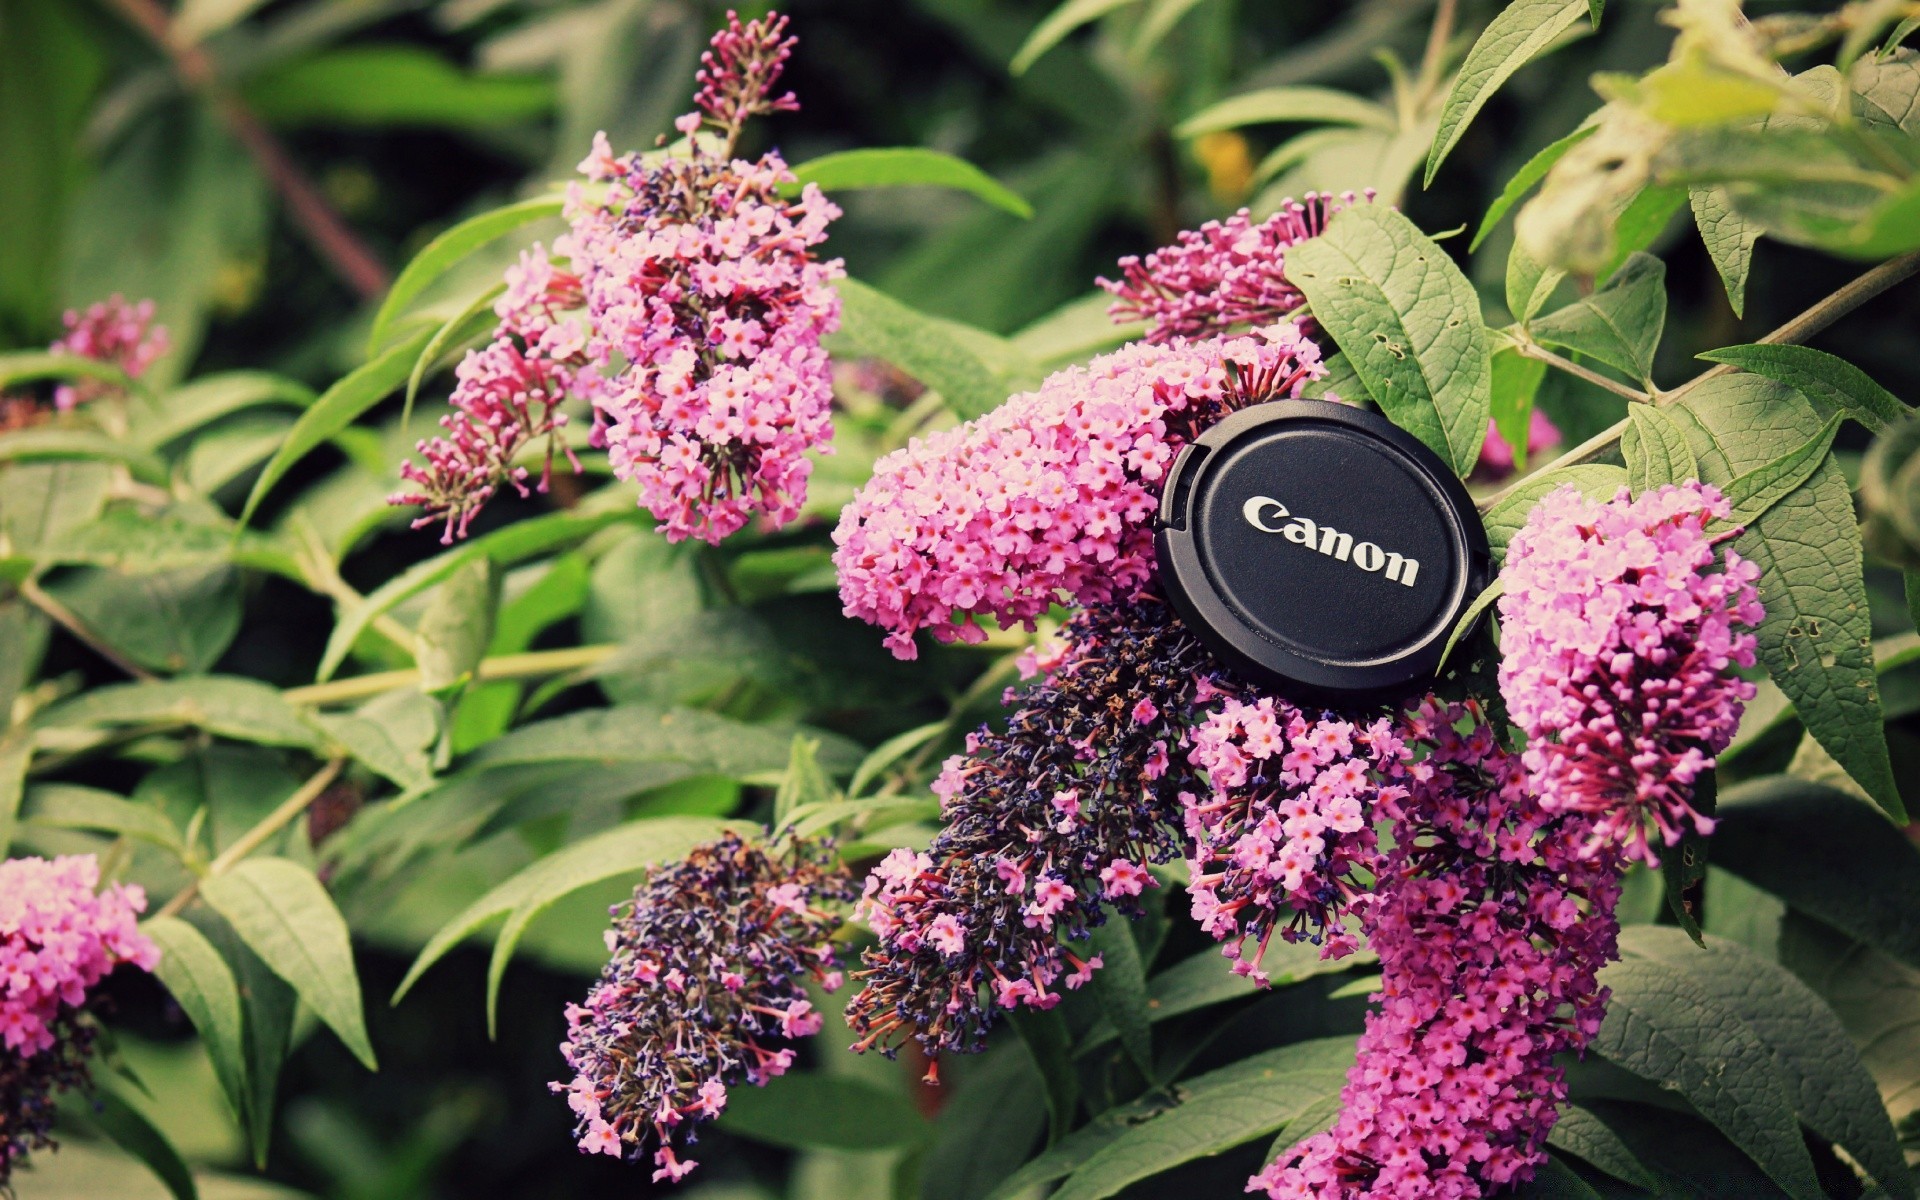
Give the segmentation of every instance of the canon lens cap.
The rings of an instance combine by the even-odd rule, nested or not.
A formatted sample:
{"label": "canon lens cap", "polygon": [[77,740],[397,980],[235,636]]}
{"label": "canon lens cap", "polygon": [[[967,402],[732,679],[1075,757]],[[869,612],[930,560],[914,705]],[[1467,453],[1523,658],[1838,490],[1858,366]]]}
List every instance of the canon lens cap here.
{"label": "canon lens cap", "polygon": [[1228,666],[1289,698],[1353,705],[1399,698],[1432,681],[1454,623],[1491,578],[1487,537],[1469,494],[1446,464],[1421,442],[1376,413],[1322,400],[1284,400],[1258,404],[1228,416],[1178,453],[1164,486],[1156,536],[1160,581],[1178,613]]}

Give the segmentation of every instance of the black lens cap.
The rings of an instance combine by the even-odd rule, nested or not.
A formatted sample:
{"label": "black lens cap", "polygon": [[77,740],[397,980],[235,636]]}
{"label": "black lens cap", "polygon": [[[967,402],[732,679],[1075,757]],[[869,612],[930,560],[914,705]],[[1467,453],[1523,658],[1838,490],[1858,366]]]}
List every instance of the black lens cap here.
{"label": "black lens cap", "polygon": [[1362,704],[1399,698],[1432,681],[1453,625],[1491,578],[1487,537],[1469,494],[1445,463],[1422,443],[1378,414],[1323,400],[1280,400],[1251,406],[1225,418],[1179,452],[1166,479],[1155,536],[1161,583],[1178,612],[1228,666],[1287,697],[1336,704]]}

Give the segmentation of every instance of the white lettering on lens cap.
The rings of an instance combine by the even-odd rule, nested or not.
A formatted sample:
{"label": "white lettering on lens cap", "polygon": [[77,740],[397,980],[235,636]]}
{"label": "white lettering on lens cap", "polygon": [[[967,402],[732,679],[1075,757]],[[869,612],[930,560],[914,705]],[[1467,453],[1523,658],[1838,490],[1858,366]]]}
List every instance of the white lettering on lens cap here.
{"label": "white lettering on lens cap", "polygon": [[[1386,551],[1370,541],[1355,542],[1353,535],[1303,516],[1293,516],[1285,505],[1272,497],[1257,495],[1246,500],[1242,509],[1243,517],[1249,525],[1263,533],[1279,534],[1287,540],[1342,562],[1347,562],[1369,573],[1384,573],[1385,578],[1408,587],[1415,586],[1421,563],[1396,552]],[[1272,523],[1290,517],[1285,525]]]}

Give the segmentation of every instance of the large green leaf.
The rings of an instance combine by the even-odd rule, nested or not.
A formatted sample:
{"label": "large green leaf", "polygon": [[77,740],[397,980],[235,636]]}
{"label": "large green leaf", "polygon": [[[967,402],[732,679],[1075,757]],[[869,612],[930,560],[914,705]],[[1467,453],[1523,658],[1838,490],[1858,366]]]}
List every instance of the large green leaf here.
{"label": "large green leaf", "polygon": [[1699,478],[1699,468],[1682,427],[1668,414],[1654,405],[1634,404],[1629,406],[1630,425],[1621,437],[1621,451],[1627,467],[1629,483],[1636,495],[1669,484],[1678,484]]}
{"label": "large green leaf", "polygon": [[942,1108],[922,1164],[919,1200],[979,1200],[1030,1158],[1046,1118],[1043,1084],[1024,1046],[1015,1039],[1008,1039],[991,1049],[966,1071]]}
{"label": "large green leaf", "polygon": [[239,987],[232,971],[213,944],[195,926],[173,916],[156,916],[142,923],[141,931],[154,942],[162,954],[154,973],[193,1023],[236,1118],[244,1119],[248,1109],[245,1027]]}
{"label": "large green leaf", "polygon": [[1726,485],[1725,494],[1731,509],[1729,518],[1734,524],[1751,525],[1759,521],[1773,506],[1805,484],[1827,459],[1842,419],[1836,412],[1823,427],[1805,442],[1776,459],[1743,473]]}
{"label": "large green leaf", "polygon": [[98,1090],[93,1096],[89,1114],[90,1121],[113,1142],[151,1170],[176,1200],[197,1200],[198,1192],[192,1173],[178,1150],[153,1120],[114,1086]]}
{"label": "large green leaf", "polygon": [[792,168],[797,181],[786,189],[795,192],[809,182],[828,192],[898,186],[933,186],[963,191],[1024,220],[1033,216],[1032,206],[1022,197],[967,160],[940,151],[918,147],[861,148],[827,154]]}
{"label": "large green leaf", "polygon": [[1715,861],[1797,909],[1920,968],[1920,851],[1880,814],[1841,790],[1787,776],[1773,776],[1728,788],[1720,798],[1719,821],[1713,839]]}
{"label": "large green leaf", "polygon": [[322,739],[277,690],[255,680],[230,676],[205,676],[185,679],[108,685],[84,693],[41,714],[38,725],[63,728],[132,725],[191,725],[216,735],[261,744],[320,749]]}
{"label": "large green leaf", "polygon": [[98,639],[138,665],[156,671],[183,673],[207,671],[217,662],[238,633],[242,620],[242,587],[237,571],[219,563],[138,574],[91,568],[62,573],[43,586]]}
{"label": "large green leaf", "polygon": [[555,194],[521,201],[469,217],[435,236],[399,273],[375,316],[369,336],[368,354],[375,354],[386,341],[394,322],[428,287],[476,250],[526,225],[562,214],[564,198]]}
{"label": "large green leaf", "polygon": [[737,1085],[729,1090],[727,1106],[718,1123],[722,1130],[751,1139],[796,1149],[825,1148],[853,1151],[868,1151],[913,1145],[925,1139],[930,1128],[904,1095],[858,1079],[812,1071],[799,1071],[780,1076],[759,1089]]}
{"label": "large green leaf", "polygon": [[279,1075],[290,1046],[299,997],[246,943],[227,922],[211,911],[197,906],[188,910],[187,919],[215,946],[230,969],[238,987],[242,1003],[245,1037],[246,1105],[244,1123],[256,1167],[264,1168],[272,1132]]}
{"label": "large green leaf", "polygon": [[1128,1123],[1123,1132],[1088,1156],[1054,1194],[1054,1200],[1102,1200],[1137,1182],[1195,1158],[1210,1156],[1280,1130],[1331,1090],[1341,1087],[1352,1062],[1352,1042],[1345,1038],[1328,1038],[1289,1046],[1248,1057],[1235,1065],[1178,1085],[1178,1103]]}
{"label": "large green leaf", "polygon": [[1139,948],[1128,921],[1111,914],[1105,923],[1092,930],[1090,950],[1076,950],[1076,954],[1098,953],[1103,965],[1093,974],[1092,989],[1107,1019],[1117,1030],[1122,1047],[1144,1076],[1152,1077],[1153,1068],[1151,1023],[1152,1011],[1148,984]]}
{"label": "large green leaf", "polygon": [[1528,328],[1538,342],[1587,355],[1619,370],[1641,384],[1649,383],[1653,359],[1663,331],[1667,312],[1664,263],[1650,255],[1635,252],[1602,288],[1551,314],[1534,319]]}
{"label": "large green leaf", "polygon": [[1840,1018],[1878,1084],[1882,1102],[1896,1125],[1910,1127],[1920,1106],[1920,971],[1853,940],[1831,926],[1789,909],[1781,925],[1779,947],[1781,961],[1823,997]]}
{"label": "large green leaf", "polygon": [[1347,92],[1316,86],[1288,86],[1260,89],[1223,99],[1181,122],[1175,129],[1176,136],[1189,137],[1256,124],[1290,122],[1367,126],[1390,131],[1398,125],[1393,111]]}
{"label": "large green leaf", "polygon": [[186,850],[181,835],[164,813],[152,805],[133,802],[109,792],[72,784],[57,783],[36,785],[30,792],[22,815],[25,823],[45,828],[94,830],[144,841],[181,854]]}
{"label": "large green leaf", "polygon": [[1824,413],[1836,410],[1878,434],[1907,417],[1913,411],[1858,367],[1837,356],[1805,346],[1793,345],[1753,344],[1727,347],[1700,354],[1699,359],[1728,365],[1784,383],[1800,392]]}
{"label": "large green leaf", "polygon": [[1760,227],[1736,213],[1723,187],[1694,187],[1689,190],[1690,203],[1699,232],[1723,284],[1730,306],[1737,317],[1744,313],[1745,291],[1750,270],[1753,248],[1761,233]]}
{"label": "large green leaf", "polygon": [[1288,276],[1308,298],[1314,316],[1344,352],[1376,402],[1394,422],[1421,439],[1464,477],[1475,465],[1489,419],[1491,382],[1490,350],[1476,292],[1449,256],[1399,212],[1381,205],[1356,205],[1338,214],[1321,235],[1288,251]]}
{"label": "large green leaf", "polygon": [[1558,1150],[1577,1156],[1592,1166],[1645,1191],[1658,1192],[1659,1184],[1616,1133],[1591,1111],[1578,1105],[1569,1103],[1564,1106],[1548,1138],[1549,1144]]}
{"label": "large green leaf", "polygon": [[1821,1136],[1844,1148],[1894,1195],[1912,1195],[1915,1186],[1874,1081],[1837,1015],[1804,983],[1780,965],[1725,939],[1709,938],[1702,949],[1676,930],[1644,925],[1624,929],[1619,942],[1626,957],[1646,958],[1675,968],[1745,1020],[1774,1058],[1798,1119]]}
{"label": "large green leaf", "polygon": [[1424,183],[1430,187],[1440,166],[1483,106],[1514,73],[1548,48],[1585,15],[1597,26],[1597,13],[1589,11],[1588,0],[1516,0],[1495,17],[1469,51],[1443,105],[1440,121],[1427,161]]}
{"label": "large green leaf", "polygon": [[1675,1089],[1795,1198],[1821,1200],[1823,1195],[1774,1057],[1738,1013],[1675,968],[1651,960],[1635,959],[1616,963],[1602,972],[1600,980],[1612,993],[1606,1017],[1592,1049],[1615,1064],[1667,1088]]}
{"label": "large green leaf", "polygon": [[[1768,510],[1735,545],[1739,552],[1760,566],[1759,592],[1767,613],[1758,631],[1760,661],[1797,710],[1804,725],[1861,786],[1892,814],[1902,811],[1887,748],[1873,658],[1860,537],[1847,481],[1830,458],[1802,486]],[[1821,429],[1821,419],[1808,401],[1784,385],[1745,373],[1707,379],[1668,411],[1683,417],[1706,482],[1726,488],[1738,477],[1798,448]]]}
{"label": "large green leaf", "polygon": [[1048,1113],[1048,1146],[1058,1144],[1074,1123],[1081,1101],[1080,1081],[1071,1054],[1071,1034],[1061,1012],[1028,1008],[1010,1010],[1006,1018],[1025,1046],[1041,1077]]}
{"label": "large green leaf", "polygon": [[416,44],[351,44],[260,73],[248,82],[244,95],[260,116],[278,125],[382,128],[416,126],[483,130],[543,115],[552,109],[555,97],[553,80],[540,76],[467,73],[446,59]]}
{"label": "large green leaf", "polygon": [[168,393],[161,399],[134,409],[131,436],[149,450],[156,450],[215,421],[241,411],[271,405],[306,409],[318,398],[312,390],[296,380],[262,371],[231,371],[205,376]]}
{"label": "large green leaf", "polygon": [[226,921],[253,952],[298,993],[300,997],[370,1071],[378,1067],[367,1036],[359,981],[353,960],[347,925],[324,887],[310,869],[280,857],[248,858],[223,874],[209,876],[201,882],[201,897]]}
{"label": "large green leaf", "polygon": [[432,330],[422,329],[412,333],[338,381],[307,408],[256,481],[239,515],[239,525],[245,526],[262,500],[295,464],[396,390],[407,378],[422,347],[431,338]]}
{"label": "large green leaf", "polygon": [[850,278],[837,284],[842,303],[842,336],[861,352],[890,362],[935,391],[963,418],[976,417],[998,406],[1015,389],[1018,355],[1009,344],[985,332],[924,314],[881,292]]}

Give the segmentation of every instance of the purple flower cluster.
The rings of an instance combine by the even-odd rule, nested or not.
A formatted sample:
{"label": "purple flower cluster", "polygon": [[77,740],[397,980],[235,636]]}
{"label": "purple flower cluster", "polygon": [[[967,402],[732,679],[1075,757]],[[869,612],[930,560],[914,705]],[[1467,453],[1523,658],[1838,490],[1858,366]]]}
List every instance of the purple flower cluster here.
{"label": "purple flower cluster", "polygon": [[1690,807],[1693,785],[1730,741],[1754,685],[1730,674],[1731,667],[1754,665],[1755,638],[1735,626],[1755,626],[1763,615],[1753,584],[1759,569],[1729,548],[1720,560],[1718,547],[1739,532],[1709,528],[1729,515],[1728,503],[1715,488],[1698,484],[1664,487],[1633,499],[1624,488],[1608,503],[1589,501],[1567,486],[1541,500],[1511,544],[1503,578],[1501,690],[1514,721],[1529,736],[1524,762],[1546,812],[1581,812],[1595,817],[1594,850],[1618,843],[1629,857],[1656,864],[1649,831],[1671,847],[1690,826],[1705,835],[1713,822]]}
{"label": "purple flower cluster", "polygon": [[[151,299],[130,303],[117,293],[105,301],[95,303],[84,310],[68,310],[63,316],[65,332],[48,347],[51,353],[77,356],[116,366],[129,378],[139,378],[171,345],[166,328],[153,323],[155,304]],[[106,381],[89,379],[59,385],[54,394],[55,406],[62,412],[114,392],[114,385]]]}
{"label": "purple flower cluster", "polygon": [[1148,322],[1147,341],[1159,342],[1219,335],[1237,328],[1269,325],[1284,318],[1304,304],[1304,297],[1284,276],[1286,249],[1318,235],[1334,214],[1362,199],[1351,192],[1337,196],[1309,193],[1303,201],[1287,200],[1269,217],[1256,224],[1247,209],[1179,235],[1175,244],[1144,256],[1130,256],[1120,259],[1121,280],[1098,279],[1097,284],[1117,299],[1109,311],[1114,320]]}
{"label": "purple flower cluster", "polygon": [[781,15],[743,23],[733,13],[703,58],[696,111],[677,119],[686,152],[614,157],[602,136],[580,169],[607,188],[604,198],[592,198],[576,184],[567,203],[572,227],[563,247],[583,280],[590,330],[586,351],[608,376],[597,397],[596,444],[605,444],[616,476],[634,481],[670,541],[694,536],[715,544],[760,513],[777,527],[798,516],[812,464],[804,455],[830,441],[831,366],[820,340],[839,326],[839,299],[830,282],[844,274],[839,260],[821,261],[813,252],[840,211],[811,183],[790,201],[780,191],[796,180],[776,151],[750,162],[732,156],[743,125],[754,116],[795,109],[794,97],[773,92],[793,44]]}
{"label": "purple flower cluster", "polygon": [[583,1005],[568,1006],[569,1036],[560,1049],[576,1077],[551,1089],[567,1094],[581,1150],[639,1161],[651,1151],[655,1180],[679,1180],[697,1164],[676,1154],[698,1140],[694,1127],[724,1110],[728,1086],[743,1080],[758,1086],[788,1070],[795,1056],[792,1047],[772,1045],[818,1033],[822,1020],[807,998],[804,982],[811,977],[831,992],[842,982],[831,938],[840,920],[835,910],[854,899],[853,885],[828,846],[796,840],[765,849],[731,834],[691,851],[683,861],[651,870],[629,901],[612,910],[613,926],[605,935],[611,958]]}
{"label": "purple flower cluster", "polygon": [[138,930],[137,919],[147,900],[138,886],[114,884],[98,891],[99,867],[93,855],[53,858],[19,858],[0,862],[0,1191],[4,1190],[14,1165],[31,1151],[48,1146],[57,1092],[88,1085],[87,1061],[95,1031],[88,1010],[90,992],[122,962],[150,971],[158,960],[158,949]]}
{"label": "purple flower cluster", "polygon": [[1235,339],[1128,346],[1057,374],[973,422],[915,440],[877,462],[873,476],[843,512],[834,534],[836,564],[846,613],[888,629],[887,645],[898,658],[915,658],[914,632],[927,628],[939,641],[978,641],[986,635],[974,620],[985,615],[1028,627],[1054,603],[1096,604],[1129,595],[1152,576],[1151,518],[1164,472],[1180,446],[1227,412],[1263,400],[1295,396],[1307,381],[1324,376],[1318,348],[1289,324]]}
{"label": "purple flower cluster", "polygon": [[581,279],[555,266],[537,242],[505,275],[506,289],[494,308],[500,323],[490,344],[469,352],[456,369],[456,385],[448,401],[453,410],[439,420],[445,434],[415,445],[426,465],[404,462],[399,473],[415,490],[396,492],[388,503],[421,506],[426,512],[412,523],[415,529],[444,520],[443,544],[466,536],[473,518],[505,483],[527,496],[530,471],[514,461],[524,447],[545,438],[545,462],[536,489],[548,490],[555,451],[563,452],[579,468],[562,435],[568,417],[557,408],[570,395],[591,395],[598,373],[587,362],[584,333],[577,319],[562,320],[560,314],[583,304]]}
{"label": "purple flower cluster", "polygon": [[1427,752],[1408,766],[1406,791],[1381,794],[1380,811],[1392,829],[1393,845],[1380,862],[1378,892],[1361,911],[1369,943],[1381,959],[1382,976],[1334,1126],[1284,1153],[1248,1184],[1279,1200],[1468,1200],[1533,1174],[1567,1089],[1554,1055],[1584,1049],[1602,1022],[1606,994],[1596,975],[1616,954],[1619,861],[1584,856],[1593,822],[1581,813],[1549,814],[1527,788],[1524,769],[1474,707],[1428,703],[1402,722],[1403,737]]}
{"label": "purple flower cluster", "polygon": [[897,849],[869,876],[858,913],[880,938],[856,976],[865,985],[846,1010],[861,1051],[876,1046],[889,1053],[911,1035],[930,1053],[976,1051],[997,1013],[1023,1006],[1048,1009],[1060,999],[1056,986],[1078,987],[1101,962],[1070,947],[1105,919],[1103,904],[1129,915],[1138,912],[1136,897],[1155,884],[1147,867],[1178,855],[1177,824],[1181,793],[1192,787],[1173,752],[1206,653],[1157,597],[1143,595],[1131,602],[1094,606],[1071,620],[1048,677],[1024,694],[1004,733],[983,730],[970,737],[967,753],[948,760],[936,784],[946,824],[925,854]]}
{"label": "purple flower cluster", "polygon": [[[1307,940],[1322,946],[1323,958],[1338,958],[1357,950],[1357,939],[1344,927],[1343,914],[1365,896],[1369,883],[1360,873],[1375,871],[1378,845],[1372,822],[1378,807],[1405,797],[1409,750],[1389,717],[1362,724],[1330,713],[1310,714],[1272,697],[1244,698],[1204,681],[1195,700],[1219,702],[1189,733],[1189,762],[1206,772],[1210,793],[1183,796],[1191,873],[1192,917],[1226,946],[1235,972],[1266,984],[1259,964],[1275,932],[1288,942]],[[1256,944],[1252,958],[1244,957],[1244,946],[1250,937]]]}

